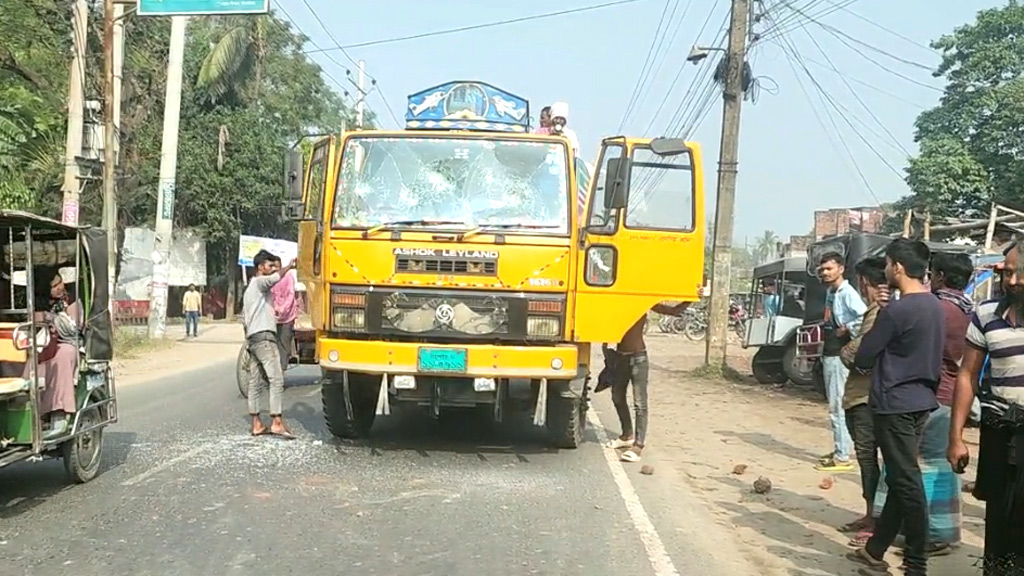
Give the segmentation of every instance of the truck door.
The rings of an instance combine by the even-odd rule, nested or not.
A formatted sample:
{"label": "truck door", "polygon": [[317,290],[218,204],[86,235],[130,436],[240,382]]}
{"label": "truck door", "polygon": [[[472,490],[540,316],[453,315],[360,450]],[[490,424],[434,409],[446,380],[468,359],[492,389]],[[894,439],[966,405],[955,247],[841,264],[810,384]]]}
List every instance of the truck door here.
{"label": "truck door", "polygon": [[323,296],[325,288],[323,278],[322,254],[324,245],[325,195],[330,193],[330,174],[334,165],[333,153],[336,140],[334,136],[320,140],[314,145],[304,181],[303,208],[304,212],[299,224],[298,238],[299,254],[297,268],[299,278],[306,286],[311,324],[318,330],[323,330],[325,321]]}
{"label": "truck door", "polygon": [[704,197],[700,145],[676,139],[632,139],[619,137],[605,140],[602,144],[596,175],[592,179],[583,230],[580,236],[581,257],[577,259],[574,340],[582,342],[618,342],[627,330],[656,304],[663,301],[695,301],[699,299],[704,275]]}

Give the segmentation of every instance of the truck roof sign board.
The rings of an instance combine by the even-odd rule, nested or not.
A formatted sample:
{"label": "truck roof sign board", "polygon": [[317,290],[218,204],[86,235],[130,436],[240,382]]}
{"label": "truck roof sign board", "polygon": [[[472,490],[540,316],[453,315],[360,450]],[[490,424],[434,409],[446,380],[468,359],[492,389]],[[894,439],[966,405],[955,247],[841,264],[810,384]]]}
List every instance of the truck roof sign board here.
{"label": "truck roof sign board", "polygon": [[251,14],[264,14],[269,12],[270,0],[138,0],[137,14],[141,16],[188,16],[211,15]]}
{"label": "truck roof sign board", "polygon": [[412,129],[468,130],[516,132],[524,133],[529,131],[530,125],[529,104],[527,100],[482,82],[470,81],[457,81],[443,84],[409,95],[406,116],[406,127]]}

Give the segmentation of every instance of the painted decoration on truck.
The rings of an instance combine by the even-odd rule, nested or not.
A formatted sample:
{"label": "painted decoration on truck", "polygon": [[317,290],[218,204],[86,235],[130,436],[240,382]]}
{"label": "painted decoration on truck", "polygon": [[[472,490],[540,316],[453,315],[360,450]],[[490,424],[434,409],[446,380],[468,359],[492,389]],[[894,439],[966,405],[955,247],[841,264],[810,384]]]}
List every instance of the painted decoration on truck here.
{"label": "painted decoration on truck", "polygon": [[524,99],[485,83],[460,81],[447,83],[410,95],[406,115],[406,127],[410,129],[429,129],[528,132],[530,127],[529,103]]}

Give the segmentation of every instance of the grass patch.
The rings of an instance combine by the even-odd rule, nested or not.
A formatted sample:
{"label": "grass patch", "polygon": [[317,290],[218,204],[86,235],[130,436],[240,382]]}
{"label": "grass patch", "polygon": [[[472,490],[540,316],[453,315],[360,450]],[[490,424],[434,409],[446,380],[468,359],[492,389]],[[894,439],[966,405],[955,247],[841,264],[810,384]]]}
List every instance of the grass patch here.
{"label": "grass patch", "polygon": [[122,358],[136,358],[147,353],[172,347],[174,343],[167,339],[150,340],[146,326],[123,326],[115,328],[113,342],[115,356]]}
{"label": "grass patch", "polygon": [[704,379],[721,380],[741,383],[745,381],[745,377],[739,372],[728,365],[715,363],[711,364],[705,364],[691,370],[687,374],[692,377]]}

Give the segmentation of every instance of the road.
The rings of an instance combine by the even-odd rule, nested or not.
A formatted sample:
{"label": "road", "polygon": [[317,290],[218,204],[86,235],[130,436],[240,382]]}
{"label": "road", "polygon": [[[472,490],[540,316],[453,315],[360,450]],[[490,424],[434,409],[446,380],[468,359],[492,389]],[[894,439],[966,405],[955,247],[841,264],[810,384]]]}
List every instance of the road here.
{"label": "road", "polygon": [[[458,417],[435,423],[415,412],[378,420],[372,441],[358,446],[332,440],[323,425],[314,369],[305,367],[288,372],[285,415],[300,438],[294,442],[248,435],[244,402],[235,391],[233,360],[211,366],[121,388],[121,420],[105,434],[104,472],[88,485],[67,487],[60,462],[26,463],[0,471],[0,563],[3,575],[46,576],[210,576],[226,574],[486,575],[517,574],[651,576],[742,574],[734,565],[740,554],[727,548],[716,526],[691,496],[672,492],[657,476],[641,476],[634,464],[626,469],[599,447],[606,431],[591,425],[588,444],[572,452],[546,449],[541,434],[528,423],[492,426]],[[609,406],[598,405],[594,413],[612,414]]]}

